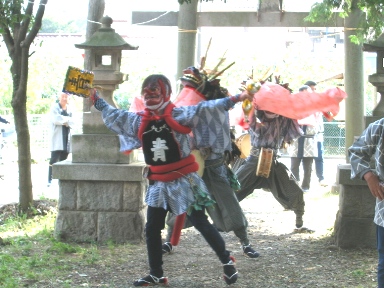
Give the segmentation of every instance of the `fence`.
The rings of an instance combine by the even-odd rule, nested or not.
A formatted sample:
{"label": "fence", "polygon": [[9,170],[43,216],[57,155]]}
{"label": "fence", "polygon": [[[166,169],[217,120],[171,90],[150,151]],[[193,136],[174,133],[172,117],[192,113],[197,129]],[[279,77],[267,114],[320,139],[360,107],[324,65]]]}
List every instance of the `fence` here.
{"label": "fence", "polygon": [[345,122],[324,122],[324,157],[341,156],[345,156]]}
{"label": "fence", "polygon": [[[49,144],[49,122],[48,115],[28,115],[30,135],[31,137],[31,149],[32,159],[37,160],[45,160],[50,157]],[[329,122],[325,121],[324,124],[324,157],[345,157],[345,122]],[[76,125],[72,130],[72,134],[82,134],[82,112],[77,115],[74,115]],[[16,137],[11,137],[15,145],[16,145]],[[8,117],[6,118],[13,124],[13,120]]]}

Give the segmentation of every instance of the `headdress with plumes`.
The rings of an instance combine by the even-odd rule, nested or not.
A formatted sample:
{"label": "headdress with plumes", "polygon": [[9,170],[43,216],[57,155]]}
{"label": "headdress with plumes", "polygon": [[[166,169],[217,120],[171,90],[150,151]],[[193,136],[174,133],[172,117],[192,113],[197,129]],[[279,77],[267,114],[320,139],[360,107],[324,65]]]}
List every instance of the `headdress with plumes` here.
{"label": "headdress with plumes", "polygon": [[208,100],[223,98],[228,95],[228,90],[225,88],[220,86],[220,79],[217,78],[233,65],[236,63],[233,62],[223,69],[219,71],[219,67],[226,61],[225,54],[220,59],[216,66],[212,69],[207,69],[205,68],[207,57],[208,52],[211,44],[211,39],[210,39],[205,55],[201,58],[200,65],[200,69],[193,66],[187,68],[183,70],[183,75],[180,79],[184,87],[191,87],[197,90],[201,94]]}

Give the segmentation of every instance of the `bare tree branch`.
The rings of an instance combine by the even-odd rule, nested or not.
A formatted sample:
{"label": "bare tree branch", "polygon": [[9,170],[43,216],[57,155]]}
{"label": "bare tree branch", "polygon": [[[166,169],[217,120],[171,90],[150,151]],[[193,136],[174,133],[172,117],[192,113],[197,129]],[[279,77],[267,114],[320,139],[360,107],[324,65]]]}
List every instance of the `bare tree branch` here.
{"label": "bare tree branch", "polygon": [[45,9],[45,5],[47,4],[48,0],[41,0],[35,17],[33,26],[31,30],[26,37],[25,40],[22,45],[24,46],[28,46],[29,47],[39,31],[42,25],[42,19],[44,15]]}

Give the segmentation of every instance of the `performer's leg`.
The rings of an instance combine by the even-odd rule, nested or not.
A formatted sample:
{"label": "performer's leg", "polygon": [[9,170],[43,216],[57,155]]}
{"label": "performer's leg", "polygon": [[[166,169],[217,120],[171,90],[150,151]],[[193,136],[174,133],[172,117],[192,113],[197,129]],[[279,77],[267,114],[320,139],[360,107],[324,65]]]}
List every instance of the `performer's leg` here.
{"label": "performer's leg", "polygon": [[166,219],[167,229],[167,233],[165,238],[165,242],[170,242],[171,240],[172,235],[173,231],[174,224],[176,216],[173,213],[169,212],[168,211]]}
{"label": "performer's leg", "polygon": [[148,206],[147,211],[147,222],[145,228],[146,240],[148,257],[150,269],[150,274],[133,282],[134,287],[161,285],[167,285],[168,281],[167,277],[163,277],[162,260],[162,251],[161,247],[162,243],[161,238],[161,230],[164,229],[166,215],[167,211],[161,208],[157,208]]}
{"label": "performer's leg", "polygon": [[231,255],[230,257],[230,252],[226,250],[224,241],[217,229],[208,221],[208,217],[205,213],[205,209],[201,210],[192,210],[191,214],[187,216],[196,229],[200,232],[219,258],[223,264],[224,272],[224,278],[227,284],[231,284],[236,282],[237,278],[237,271],[235,267],[235,260]]}
{"label": "performer's leg", "polygon": [[247,221],[234,191],[231,186],[227,177],[228,168],[223,164],[209,166],[210,161],[206,161],[206,167],[204,170],[203,179],[211,196],[217,203],[213,206],[207,208],[207,211],[214,224],[218,230],[227,232],[242,228],[247,227]]}
{"label": "performer's leg", "polygon": [[164,229],[165,223],[165,219],[167,211],[161,208],[157,208],[148,206],[147,211],[147,222],[145,228],[146,240],[150,270],[150,274],[157,277],[162,277],[163,273],[162,264],[163,264],[162,257],[162,247],[161,230]]}
{"label": "performer's leg", "polygon": [[173,213],[169,212],[168,212],[166,217],[167,231],[164,244],[162,246],[162,251],[163,255],[168,254],[173,252],[173,247],[171,243],[171,239],[173,231],[173,229],[176,217]]}
{"label": "performer's leg", "polygon": [[[167,216],[166,217],[167,233],[166,235],[164,244],[162,246],[162,251],[163,255],[171,253],[174,251],[174,247],[171,243],[171,240],[175,223],[177,216],[172,213],[173,212],[168,212]],[[191,227],[192,227],[192,222],[191,224],[186,217],[183,228],[184,229]]]}
{"label": "performer's leg", "polygon": [[249,258],[256,258],[260,256],[260,254],[252,248],[252,246],[248,238],[247,228],[246,227],[242,227],[242,228],[235,230],[234,229],[234,234],[238,237],[242,246],[243,251],[243,255]]}
{"label": "performer's leg", "polygon": [[312,171],[313,157],[304,157],[303,159],[303,163],[304,175],[301,187],[304,189],[302,190],[307,190],[310,188],[311,176]]}
{"label": "performer's leg", "polygon": [[253,156],[249,156],[246,160],[246,162],[235,172],[241,185],[241,189],[235,193],[239,202],[241,201],[249,195],[254,192],[255,189],[262,188],[268,188],[266,183],[265,178],[256,176],[256,172],[258,160],[258,157]]}
{"label": "performer's leg", "polygon": [[204,209],[202,210],[192,210],[191,214],[187,216],[193,225],[203,236],[207,242],[215,252],[219,258],[222,263],[227,263],[230,259],[230,253],[225,248],[225,243],[223,239],[218,231],[209,221]]}
{"label": "performer's leg", "polygon": [[305,204],[303,195],[303,191],[294,179],[290,177],[291,173],[289,169],[282,163],[277,161],[272,164],[272,167],[269,178],[267,178],[270,189],[272,193],[275,198],[284,208],[289,209],[294,211],[296,215],[296,227],[299,228],[303,226],[303,221],[302,217],[304,213],[304,206]]}

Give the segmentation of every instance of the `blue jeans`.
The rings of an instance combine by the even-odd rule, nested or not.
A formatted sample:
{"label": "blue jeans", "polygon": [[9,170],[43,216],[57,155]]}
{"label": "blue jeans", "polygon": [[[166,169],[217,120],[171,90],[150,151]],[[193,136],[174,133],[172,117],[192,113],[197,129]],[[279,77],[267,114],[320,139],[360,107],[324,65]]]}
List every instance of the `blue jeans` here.
{"label": "blue jeans", "polygon": [[317,142],[318,152],[318,156],[314,158],[315,160],[315,168],[318,179],[320,181],[324,180],[323,170],[324,162],[323,156],[324,150],[323,142]]}
{"label": "blue jeans", "polygon": [[378,263],[377,277],[378,283],[378,288],[384,288],[384,227],[376,225],[377,229],[377,246],[378,254],[379,258]]}

